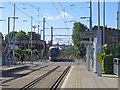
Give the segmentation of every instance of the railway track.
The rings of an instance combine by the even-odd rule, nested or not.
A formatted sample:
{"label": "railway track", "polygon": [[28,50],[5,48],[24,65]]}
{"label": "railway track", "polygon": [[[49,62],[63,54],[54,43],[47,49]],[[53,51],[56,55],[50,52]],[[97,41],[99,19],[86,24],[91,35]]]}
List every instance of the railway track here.
{"label": "railway track", "polygon": [[63,78],[69,70],[71,66],[70,65],[68,66],[58,66],[53,69],[49,71],[43,75],[36,79],[24,86],[25,87],[20,88],[20,90],[24,90],[34,88],[48,88],[52,90],[56,89],[59,84]]}
{"label": "railway track", "polygon": [[69,70],[71,66],[68,66],[66,69],[59,78],[50,89],[51,90],[55,90],[61,81]]}
{"label": "railway track", "polygon": [[[13,70],[6,73],[2,73],[2,78],[4,78],[1,83],[4,84],[19,78],[29,75],[29,74],[39,70],[41,70],[49,66],[51,66],[55,64],[53,63],[49,64],[43,65],[38,65],[36,64],[32,66],[27,66],[24,68],[22,68],[18,70]],[[7,76],[8,78],[6,78]],[[10,77],[11,78],[9,78],[9,77]]]}
{"label": "railway track", "polygon": [[[19,71],[14,71],[6,74],[2,74],[2,77],[4,77],[4,76],[12,77],[12,78],[2,81],[2,84],[6,83],[21,77],[23,77],[30,74],[31,73],[36,71],[48,67],[48,65],[45,65],[37,68],[37,69],[33,69],[35,66],[30,68],[26,68],[26,69],[21,69]],[[17,73],[27,72],[23,74],[17,74]],[[29,71],[28,73],[27,71]],[[26,71],[26,70],[28,70]]]}

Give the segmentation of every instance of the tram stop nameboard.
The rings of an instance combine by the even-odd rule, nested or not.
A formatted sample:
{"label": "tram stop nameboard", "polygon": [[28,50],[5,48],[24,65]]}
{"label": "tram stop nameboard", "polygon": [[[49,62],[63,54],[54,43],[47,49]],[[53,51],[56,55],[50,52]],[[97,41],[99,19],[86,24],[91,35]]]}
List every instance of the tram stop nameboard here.
{"label": "tram stop nameboard", "polygon": [[87,31],[85,32],[81,32],[80,34],[80,38],[96,38],[97,36],[96,31]]}

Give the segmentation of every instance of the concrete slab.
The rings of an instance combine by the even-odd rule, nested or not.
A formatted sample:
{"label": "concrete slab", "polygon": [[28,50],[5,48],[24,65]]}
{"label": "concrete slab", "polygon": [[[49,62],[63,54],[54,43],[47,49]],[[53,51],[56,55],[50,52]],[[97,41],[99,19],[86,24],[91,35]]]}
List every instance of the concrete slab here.
{"label": "concrete slab", "polygon": [[64,81],[64,82],[61,87],[62,88],[118,88],[118,77],[115,75],[103,74],[103,75],[102,77],[98,77],[97,74],[96,74],[92,72],[87,70],[87,66],[84,64],[80,63],[79,65],[73,66],[72,67],[69,72],[68,75]]}

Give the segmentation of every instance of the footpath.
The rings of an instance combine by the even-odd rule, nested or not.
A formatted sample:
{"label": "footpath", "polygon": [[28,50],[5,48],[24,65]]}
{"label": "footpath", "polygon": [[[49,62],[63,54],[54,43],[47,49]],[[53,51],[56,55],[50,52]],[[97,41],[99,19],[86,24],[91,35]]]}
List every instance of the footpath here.
{"label": "footpath", "polygon": [[86,63],[81,61],[80,61],[78,65],[76,65],[72,66],[69,72],[64,81],[64,82],[61,87],[62,89],[69,88],[84,88],[83,90],[89,89],[92,90],[100,90],[98,89],[102,90],[106,89],[104,90],[118,90],[118,84],[120,84],[118,81],[118,79],[119,79],[117,75],[113,75],[112,73],[112,75],[108,74],[102,74],[102,77],[98,77],[97,74],[92,72],[93,71],[88,71],[87,68]]}

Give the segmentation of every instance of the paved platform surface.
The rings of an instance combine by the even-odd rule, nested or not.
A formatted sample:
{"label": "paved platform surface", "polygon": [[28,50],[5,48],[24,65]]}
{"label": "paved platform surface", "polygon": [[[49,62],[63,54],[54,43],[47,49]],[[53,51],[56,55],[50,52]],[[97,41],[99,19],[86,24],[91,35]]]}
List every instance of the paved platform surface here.
{"label": "paved platform surface", "polygon": [[106,74],[102,74],[102,77],[98,77],[97,74],[93,73],[92,71],[88,71],[87,68],[86,64],[82,62],[81,61],[79,65],[76,65],[72,66],[64,82],[61,87],[62,88],[118,88],[118,76],[114,75]]}

